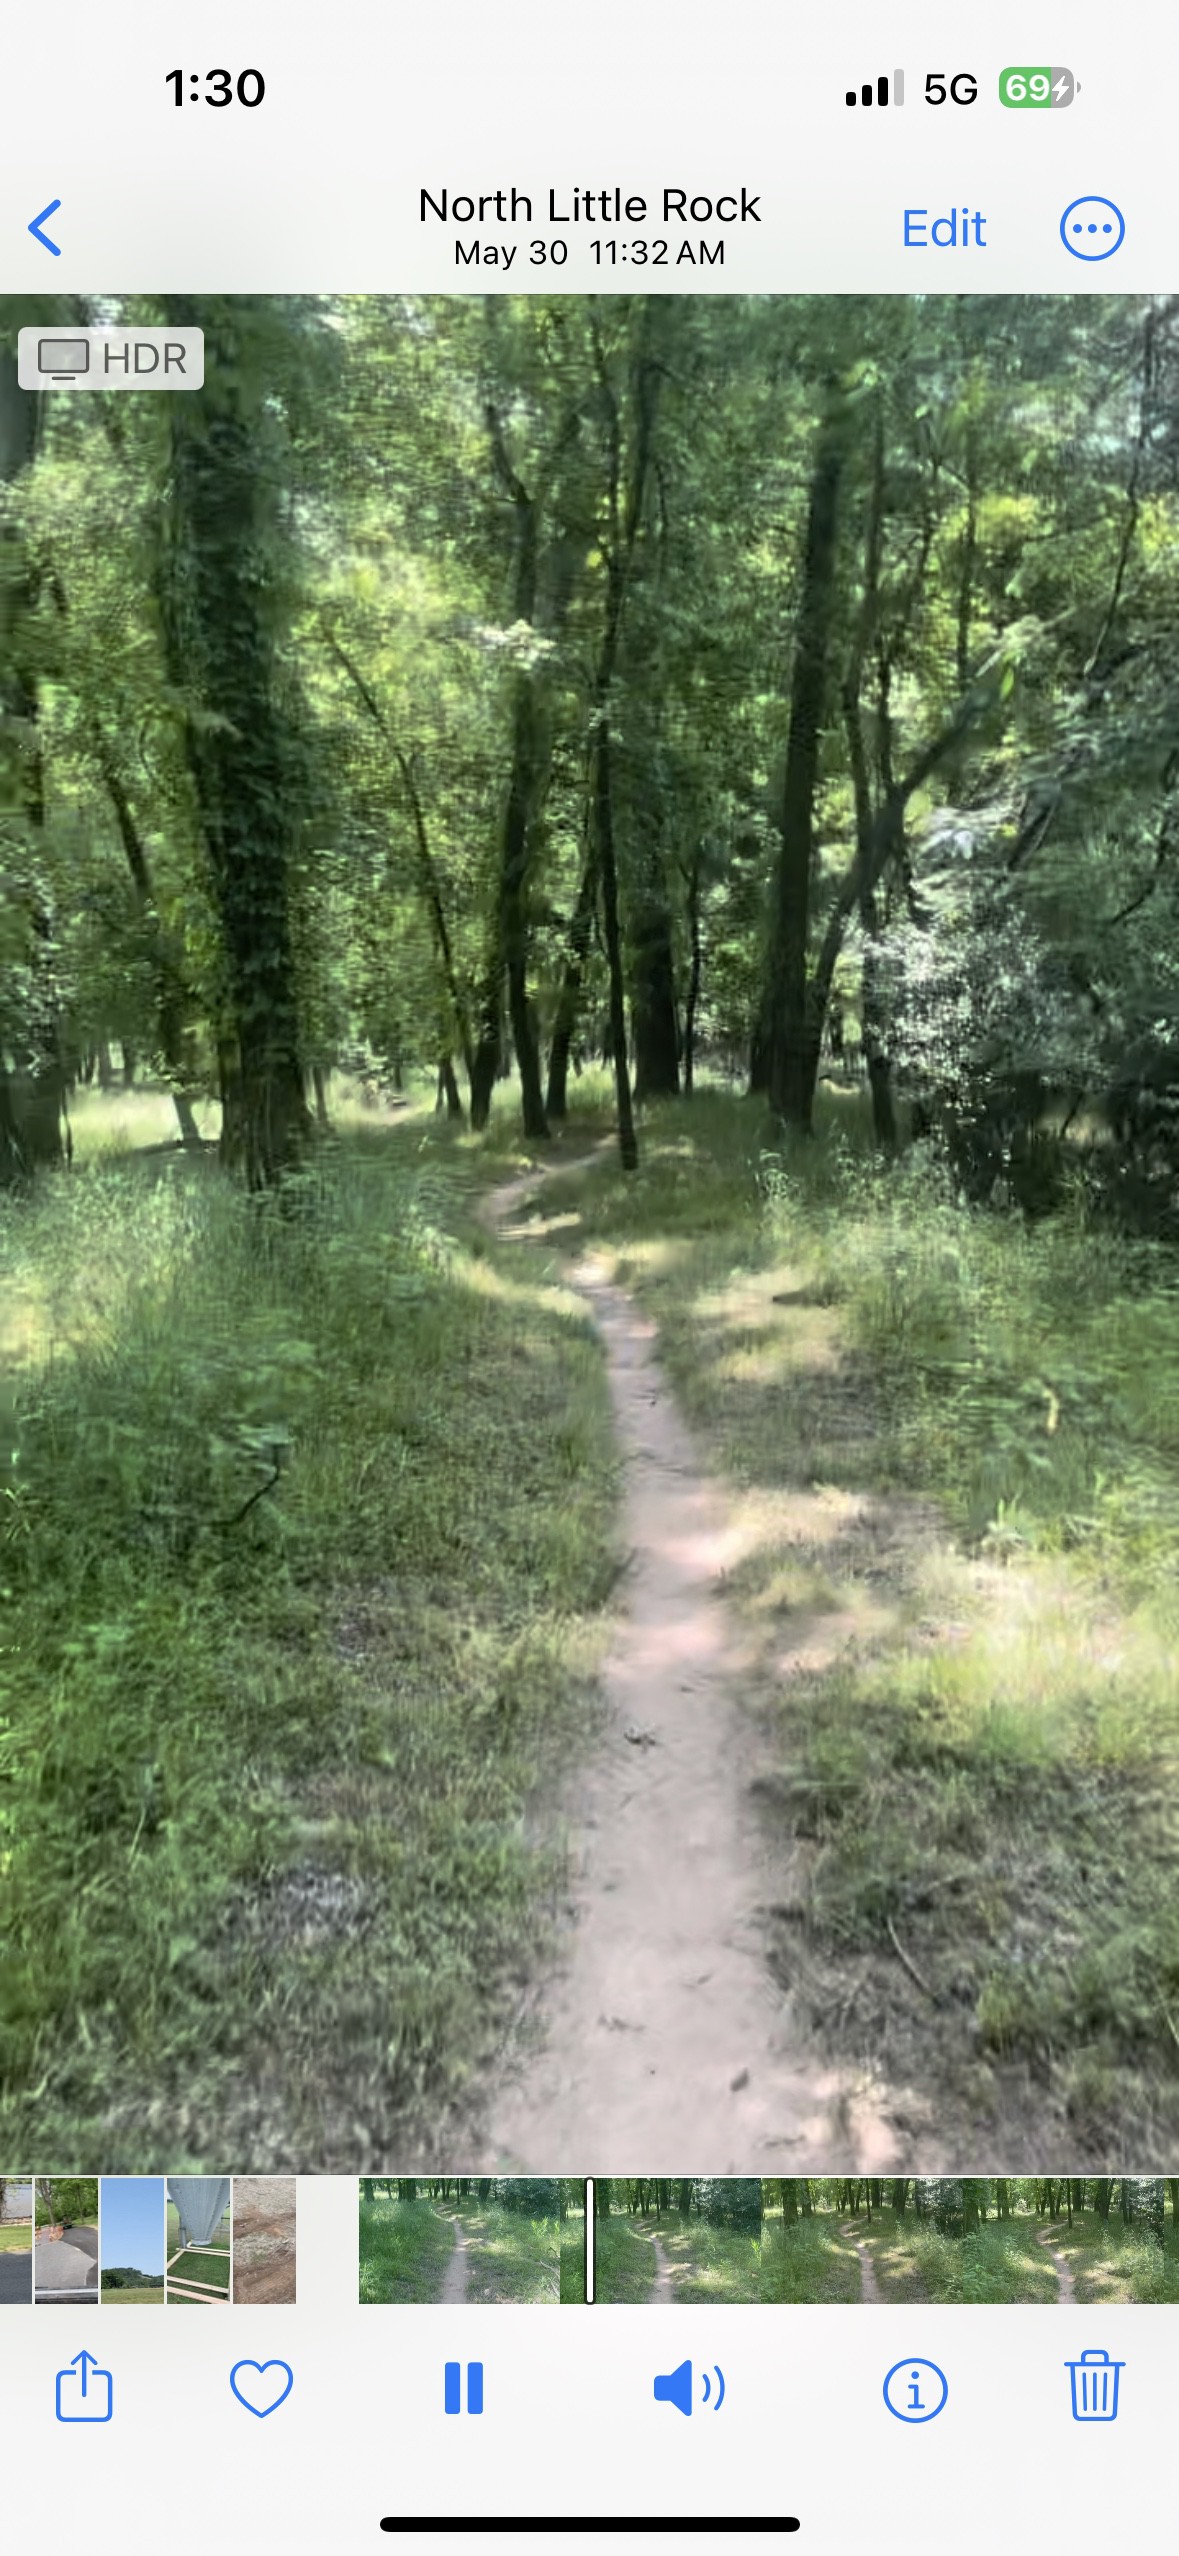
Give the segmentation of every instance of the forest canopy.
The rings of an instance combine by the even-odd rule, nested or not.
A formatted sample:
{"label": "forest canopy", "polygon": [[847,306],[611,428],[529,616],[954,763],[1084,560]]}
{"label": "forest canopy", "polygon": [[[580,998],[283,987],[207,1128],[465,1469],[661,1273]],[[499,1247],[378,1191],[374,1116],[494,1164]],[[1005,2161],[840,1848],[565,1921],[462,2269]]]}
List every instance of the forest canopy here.
{"label": "forest canopy", "polygon": [[901,1095],[948,1147],[967,1190],[1047,1207],[1077,1164],[1127,1219],[1169,1226],[1175,1010],[1175,313],[1171,303],[1118,299],[620,297],[194,301],[108,308],[205,328],[206,389],[189,397],[129,402],[20,394],[11,350],[0,365],[4,1163],[10,1179],[60,1150],[69,1088],[123,1056],[164,1076],[190,1143],[199,1096],[219,1097],[222,1151],[257,1184],[299,1159],[309,1128],[306,1094],[346,1060],[395,1085],[416,1064],[479,1126],[512,1059],[528,1137],[561,1123],[575,1067],[591,1052],[612,1061],[623,1160],[635,1155],[634,1103],[690,1087],[704,1057],[751,1079],[787,1123],[810,1125],[821,1054],[863,1061],[881,1143],[894,1142]]}

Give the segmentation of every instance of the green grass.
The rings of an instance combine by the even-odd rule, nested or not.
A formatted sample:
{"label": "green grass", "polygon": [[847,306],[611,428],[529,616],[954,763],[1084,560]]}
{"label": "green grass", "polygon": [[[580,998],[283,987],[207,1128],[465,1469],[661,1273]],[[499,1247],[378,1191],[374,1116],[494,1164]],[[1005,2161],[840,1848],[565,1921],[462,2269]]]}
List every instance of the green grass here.
{"label": "green grass", "polygon": [[780,2217],[768,2216],[763,2225],[761,2292],[763,2303],[796,2304],[855,2304],[861,2300],[860,2263],[850,2242],[843,2237],[841,2221],[831,2215],[814,2214],[785,2227]]}
{"label": "green grass", "polygon": [[455,2219],[459,2222],[467,2250],[467,2304],[558,2304],[561,2295],[562,2261],[557,2218],[529,2219],[521,2213],[468,2200],[438,2207],[425,2200],[362,2199],[360,2206],[360,2303],[428,2303],[438,2301],[455,2252]]}
{"label": "green grass", "polygon": [[1179,2303],[1179,2250],[1169,2224],[1166,2232],[1171,2241],[1163,2246],[1141,2228],[1126,2229],[1114,2213],[1104,2222],[1092,2212],[1076,2215],[1071,2231],[1066,2224],[1052,2224],[1052,2241],[1071,2269],[1079,2303]]}
{"label": "green grass", "polygon": [[164,2287],[132,2287],[108,2289],[104,2286],[102,2292],[103,2306],[122,2304],[166,2304],[166,2293]]}
{"label": "green grass", "polygon": [[32,2243],[32,2231],[31,2224],[14,2223],[0,2227],[0,2251],[29,2251]]}
{"label": "green grass", "polygon": [[517,1151],[502,1117],[486,1147],[455,1142],[413,1116],[324,1146],[282,1207],[247,1203],[209,1164],[108,1159],[43,1184],[30,1203],[0,1200],[0,1450],[5,1488],[0,1595],[6,1697],[0,1732],[0,2135],[131,2172],[215,2166],[227,2152],[318,2171],[373,2165],[438,2129],[496,2040],[523,1959],[540,1945],[561,1854],[549,1811],[558,1775],[593,1729],[592,1679],[612,1577],[613,1457],[601,1355],[580,1306],[553,1284],[550,1252],[490,1244],[471,1216],[474,1190]]}
{"label": "green grass", "polygon": [[963,2239],[963,2294],[966,2305],[1010,2303],[1059,2303],[1059,2280],[1048,2249],[1037,2242],[1042,2222],[1017,2218],[1007,2221],[989,2221]]}
{"label": "green grass", "polygon": [[936,2227],[908,2213],[899,2221],[890,2213],[868,2225],[862,2217],[855,2222],[856,2238],[866,2246],[874,2269],[881,2303],[927,2302],[933,2304],[959,2304],[962,2297],[962,2249],[960,2239],[943,2234]]}
{"label": "green grass", "polygon": [[191,2283],[223,2294],[228,2300],[230,2284],[230,2262],[226,2257],[209,2253],[197,2247],[183,2252],[177,2261],[171,2261],[167,2277],[167,2295],[171,2301],[184,2294],[172,2288],[174,2283]]}
{"label": "green grass", "polygon": [[[171,1096],[161,1088],[137,1083],[128,1091],[118,1082],[105,1092],[96,1087],[77,1087],[69,1103],[71,1139],[75,1166],[149,1147],[172,1145],[178,1137],[178,1124]],[[206,1141],[215,1141],[220,1125],[220,1104],[199,1100],[194,1108],[199,1131]]]}
{"label": "green grass", "polygon": [[755,2233],[714,2226],[690,2217],[687,2222],[670,2219],[647,2222],[658,2235],[668,2262],[671,2298],[678,2304],[751,2304],[759,2299],[760,2237]]}
{"label": "green grass", "polygon": [[[165,2207],[165,2238],[166,2254],[171,2255],[180,2244],[180,2220],[177,2205],[169,2198]],[[231,2245],[231,2208],[228,2204],[209,2242],[219,2250]]]}
{"label": "green grass", "polygon": [[451,2216],[444,2216],[428,2202],[379,2198],[360,2203],[360,2302],[387,2304],[429,2303],[438,2299],[454,2247],[454,2231]]}
{"label": "green grass", "polygon": [[570,2212],[560,2224],[560,2300],[562,2304],[584,2303],[586,2296],[585,2271],[585,2214]]}
{"label": "green grass", "polygon": [[598,2303],[625,2304],[648,2302],[655,2282],[657,2269],[655,2250],[650,2238],[633,2221],[612,2215],[595,2221],[595,2298]]}
{"label": "green grass", "polygon": [[464,2202],[458,2212],[468,2249],[468,2300],[470,2304],[559,2304],[561,2292],[559,2225],[557,2218],[528,2219],[520,2213],[493,2207],[475,2207]]}
{"label": "green grass", "polygon": [[[955,2103],[973,2122],[1009,2121],[1021,2087],[1094,2155],[1131,2133],[1157,2143],[1179,2131],[1179,1911],[1172,1885],[1179,1828],[1179,1299],[1173,1253],[1088,1227],[1077,1210],[1040,1223],[963,1207],[919,1148],[885,1169],[873,1160],[859,1097],[824,1095],[812,1144],[784,1145],[759,1104],[709,1092],[645,1114],[642,1169],[628,1181],[611,1161],[549,1192],[657,1320],[662,1357],[706,1454],[728,1479],[740,1549],[726,1581],[757,1643],[750,1697],[765,1708],[777,1758],[760,1789],[767,1822],[789,1863],[771,1938],[774,1964],[796,1997],[802,1968],[816,2030],[847,2004],[854,2057],[934,2093],[952,2077]],[[896,1954],[897,1940],[926,1983],[919,1990]]]}

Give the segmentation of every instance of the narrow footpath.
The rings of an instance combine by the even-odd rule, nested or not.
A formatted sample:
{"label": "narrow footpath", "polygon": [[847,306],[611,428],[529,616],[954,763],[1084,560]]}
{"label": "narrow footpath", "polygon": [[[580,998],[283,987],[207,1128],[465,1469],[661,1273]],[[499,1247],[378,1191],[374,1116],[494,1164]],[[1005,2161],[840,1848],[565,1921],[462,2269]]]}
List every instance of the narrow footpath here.
{"label": "narrow footpath", "polygon": [[439,2303],[448,2306],[461,2305],[467,2300],[469,2285],[469,2252],[466,2238],[460,2221],[457,2217],[453,2220],[454,2246],[446,2267]]}
{"label": "narrow footpath", "polygon": [[857,2235],[853,2224],[845,2224],[841,2231],[853,2246],[859,2260],[862,2304],[880,2303],[880,2295],[874,2263],[869,2248]]}
{"label": "narrow footpath", "polygon": [[[747,2171],[756,2157],[791,2172],[889,2169],[895,2144],[884,2124],[854,2130],[841,2084],[791,2046],[785,2005],[765,1962],[758,1908],[771,1893],[750,1787],[756,1770],[753,1724],[741,1708],[741,1639],[718,1587],[733,1547],[721,1491],[705,1478],[655,1351],[655,1326],[590,1257],[564,1273],[590,1310],[604,1347],[623,1477],[624,1606],[602,1674],[606,1724],[574,1802],[568,1929],[561,1963],[540,1985],[490,2120],[494,2155],[517,2170],[551,2170],[554,2159],[592,2158],[598,2172],[674,2169],[690,2154],[697,2172]],[[543,1223],[526,1211],[544,1176],[533,1170],[494,1192],[484,1212],[500,1238],[543,1238]]]}
{"label": "narrow footpath", "polygon": [[658,2236],[653,2234],[652,2239],[656,2265],[656,2277],[647,2303],[660,2304],[670,2304],[674,2297],[670,2261]]}
{"label": "narrow footpath", "polygon": [[1047,2232],[1042,2230],[1037,2232],[1037,2241],[1049,2253],[1059,2279],[1059,2290],[1057,2303],[1076,2303],[1076,2292],[1073,2274],[1065,2256],[1052,2242]]}

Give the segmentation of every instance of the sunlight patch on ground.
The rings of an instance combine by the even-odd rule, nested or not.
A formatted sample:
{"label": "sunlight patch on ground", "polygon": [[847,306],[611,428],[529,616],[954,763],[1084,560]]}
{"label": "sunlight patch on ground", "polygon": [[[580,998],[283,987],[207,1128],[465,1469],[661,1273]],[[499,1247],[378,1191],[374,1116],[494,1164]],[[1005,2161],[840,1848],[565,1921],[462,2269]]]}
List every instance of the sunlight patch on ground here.
{"label": "sunlight patch on ground", "polygon": [[[102,1090],[80,1087],[71,1096],[69,1110],[74,1159],[78,1166],[101,1158],[104,1154],[129,1152],[179,1141],[179,1130],[174,1102],[166,1090],[150,1087]],[[197,1100],[194,1112],[200,1133],[206,1141],[216,1141],[220,1127],[220,1104],[209,1100]]]}

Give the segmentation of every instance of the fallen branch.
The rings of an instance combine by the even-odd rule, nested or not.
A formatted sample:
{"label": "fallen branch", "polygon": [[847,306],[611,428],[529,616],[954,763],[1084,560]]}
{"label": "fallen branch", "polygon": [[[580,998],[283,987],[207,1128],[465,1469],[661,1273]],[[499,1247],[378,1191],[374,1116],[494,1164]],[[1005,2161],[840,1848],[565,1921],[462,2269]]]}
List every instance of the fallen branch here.
{"label": "fallen branch", "polygon": [[906,1952],[898,1937],[891,1917],[886,1917],[886,1926],[894,1950],[903,1967],[921,1992],[936,2003],[936,1994]]}
{"label": "fallen branch", "polygon": [[270,1477],[252,1492],[242,1505],[233,1515],[217,1522],[222,1532],[229,1532],[241,1523],[258,1502],[274,1490],[280,1481],[283,1468],[281,1463],[276,1465]]}

